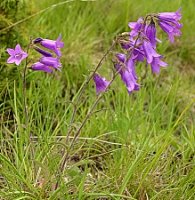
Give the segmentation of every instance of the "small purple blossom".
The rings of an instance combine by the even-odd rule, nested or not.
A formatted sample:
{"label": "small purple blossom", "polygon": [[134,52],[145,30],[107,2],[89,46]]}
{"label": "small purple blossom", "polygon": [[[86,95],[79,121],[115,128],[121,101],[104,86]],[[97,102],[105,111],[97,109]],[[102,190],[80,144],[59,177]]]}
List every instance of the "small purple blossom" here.
{"label": "small purple blossom", "polygon": [[160,20],[159,25],[163,31],[167,33],[170,41],[173,43],[174,42],[174,38],[175,36],[179,36],[181,35],[181,31],[180,30],[181,26],[179,25],[176,26],[176,25],[177,24],[173,25],[172,24],[165,21],[161,21]]}
{"label": "small purple blossom", "polygon": [[153,45],[149,42],[151,41],[144,40],[143,45],[143,47],[147,61],[147,63],[151,64],[153,60],[153,58],[156,58],[161,56],[162,55],[158,54],[152,46]]}
{"label": "small purple blossom", "polygon": [[101,93],[102,92],[106,91],[107,88],[110,82],[108,81],[103,77],[102,77],[96,73],[95,73],[93,77],[94,83],[95,81],[96,89],[96,93],[97,95]]}
{"label": "small purple blossom", "polygon": [[57,39],[58,40],[43,39],[38,38],[33,41],[37,42],[36,41],[42,45],[42,46],[55,52],[57,56],[59,56],[60,58],[61,54],[60,48],[63,48],[64,46],[64,44],[61,40],[62,36],[61,38],[61,34]]}
{"label": "small purple blossom", "polygon": [[119,62],[118,61],[115,65],[116,70],[120,72],[119,73],[121,77],[122,80],[126,86],[127,90],[129,94],[133,91],[135,90],[139,90],[139,84],[136,82],[137,78],[135,71],[134,65],[134,61],[130,58],[127,62],[126,57],[126,55],[124,54],[116,54],[116,58],[117,58]]}
{"label": "small purple blossom", "polygon": [[52,73],[53,72],[52,68],[48,66],[43,64],[44,63],[37,62],[35,63],[29,68],[35,71],[43,71],[47,73]]}
{"label": "small purple blossom", "polygon": [[44,64],[44,65],[53,67],[54,68],[59,70],[60,66],[61,68],[61,63],[59,62],[59,58],[49,57],[43,57],[40,59],[40,63]]}
{"label": "small purple blossom", "polygon": [[182,17],[180,9],[178,11],[174,12],[167,12],[159,13],[157,16],[159,21],[158,23],[162,30],[168,34],[169,39],[172,43],[174,42],[174,38],[175,36],[179,36],[181,35],[181,31],[180,29],[182,28],[182,24],[179,23],[179,21],[181,18]]}
{"label": "small purple blossom", "polygon": [[17,44],[15,48],[15,49],[8,48],[7,51],[10,56],[7,61],[7,63],[16,63],[14,64],[19,65],[23,59],[25,59],[28,55],[27,53],[22,50],[19,44]]}
{"label": "small purple blossom", "polygon": [[152,20],[150,24],[145,27],[145,33],[147,37],[150,41],[154,49],[155,47],[156,49],[156,30],[154,21]]}

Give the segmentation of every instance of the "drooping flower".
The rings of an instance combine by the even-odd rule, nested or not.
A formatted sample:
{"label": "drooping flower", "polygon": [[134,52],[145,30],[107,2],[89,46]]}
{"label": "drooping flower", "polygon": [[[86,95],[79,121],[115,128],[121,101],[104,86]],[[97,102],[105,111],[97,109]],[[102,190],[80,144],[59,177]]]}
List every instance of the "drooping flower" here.
{"label": "drooping flower", "polygon": [[35,71],[43,71],[47,73],[52,73],[53,72],[52,68],[48,66],[43,64],[44,63],[37,62],[35,63],[29,68]]}
{"label": "drooping flower", "polygon": [[60,63],[58,58],[50,57],[43,57],[39,60],[40,62],[40,63],[44,64],[44,65],[53,67],[54,68],[59,70],[61,66],[61,63]]}
{"label": "drooping flower", "polygon": [[163,31],[167,33],[168,36],[170,41],[173,43],[174,41],[174,37],[176,36],[180,36],[181,34],[180,28],[183,26],[180,24],[174,24],[174,25],[171,23],[164,21],[159,21],[159,25]]}
{"label": "drooping flower", "polygon": [[39,43],[44,47],[53,51],[57,54],[56,55],[60,57],[61,56],[61,52],[60,49],[64,47],[64,43],[61,40],[61,39],[62,38],[60,34],[58,38],[56,39],[58,40],[54,40],[46,39],[38,38],[34,40],[34,43]]}
{"label": "drooping flower", "polygon": [[130,33],[130,36],[133,37],[137,36],[139,32],[140,30],[141,32],[141,28],[142,29],[144,25],[143,24],[143,18],[139,18],[137,22],[129,22],[129,24],[128,24],[131,29],[132,29]]}
{"label": "drooping flower", "polygon": [[118,71],[120,75],[122,80],[126,86],[127,90],[129,94],[133,91],[135,90],[139,90],[139,84],[136,82],[137,78],[135,71],[133,58],[132,60],[131,57],[128,61],[126,58],[126,55],[124,54],[116,54],[116,59],[117,57],[118,61],[115,65],[116,70]]}
{"label": "drooping flower", "polygon": [[157,16],[157,17],[159,21],[159,25],[163,31],[167,33],[170,41],[173,43],[174,42],[174,38],[175,36],[179,36],[181,35],[181,31],[182,25],[179,21],[181,18],[182,17],[180,9],[178,11],[174,12],[167,12],[159,13]]}
{"label": "drooping flower", "polygon": [[144,50],[147,62],[147,63],[151,64],[149,63],[152,63],[154,57],[155,58],[162,56],[156,52],[154,48],[153,48],[151,43],[149,42],[151,41],[144,40],[143,43],[143,50]]}
{"label": "drooping flower", "polygon": [[156,30],[154,21],[152,20],[150,24],[148,24],[145,28],[145,33],[147,37],[151,43],[154,49],[155,47],[156,49]]}
{"label": "drooping flower", "polygon": [[23,59],[24,59],[29,55],[25,52],[24,52],[19,44],[17,44],[15,48],[15,49],[8,48],[7,51],[10,56],[7,61],[7,63],[16,63],[14,64],[19,65]]}
{"label": "drooping flower", "polygon": [[166,67],[167,66],[167,62],[166,64],[165,62],[161,60],[161,57],[155,57],[157,58],[153,58],[153,60],[151,64],[151,66],[152,72],[158,74],[160,71],[160,67]]}
{"label": "drooping flower", "polygon": [[179,9],[175,12],[163,12],[158,14],[159,19],[164,20],[170,21],[174,20],[179,21],[182,17],[181,13],[181,9]]}
{"label": "drooping flower", "polygon": [[93,77],[94,83],[95,81],[96,89],[96,93],[97,95],[101,93],[102,92],[106,91],[107,88],[110,82],[108,81],[103,77],[102,77],[96,73],[95,73]]}

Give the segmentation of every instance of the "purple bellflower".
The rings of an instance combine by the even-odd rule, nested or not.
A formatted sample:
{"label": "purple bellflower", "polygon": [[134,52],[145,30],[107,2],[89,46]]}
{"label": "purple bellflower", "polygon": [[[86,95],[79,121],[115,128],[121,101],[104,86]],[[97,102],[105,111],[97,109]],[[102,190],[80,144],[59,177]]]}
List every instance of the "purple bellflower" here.
{"label": "purple bellflower", "polygon": [[121,77],[122,80],[126,86],[127,90],[129,94],[133,91],[135,90],[139,90],[139,84],[136,82],[137,78],[134,67],[134,61],[130,58],[127,62],[126,57],[126,55],[124,54],[116,54],[116,58],[118,59],[118,63],[115,64],[115,67],[118,72],[119,70],[119,73]]}
{"label": "purple bellflower", "polygon": [[102,77],[96,73],[95,73],[93,77],[94,83],[95,81],[96,89],[96,93],[97,95],[101,93],[102,92],[106,91],[107,88],[110,82],[108,81],[103,77]]}
{"label": "purple bellflower", "polygon": [[145,53],[146,59],[148,64],[151,64],[153,60],[153,58],[156,58],[161,56],[162,55],[158,54],[152,46],[153,45],[149,42],[151,41],[145,40],[144,40],[143,44],[143,48]]}
{"label": "purple bellflower", "polygon": [[47,66],[50,66],[56,69],[60,70],[61,64],[59,61],[59,58],[49,57],[43,57],[40,59],[40,63],[41,63]]}
{"label": "purple bellflower", "polygon": [[56,41],[54,40],[46,39],[42,39],[38,38],[34,40],[34,43],[39,43],[44,47],[55,52],[58,57],[62,56],[61,55],[60,47],[61,48],[65,47],[64,46],[64,44],[61,40],[62,36],[61,38],[61,34],[57,39]]}
{"label": "purple bellflower", "polygon": [[147,37],[151,43],[154,49],[155,47],[156,49],[156,30],[154,21],[152,20],[150,24],[145,27],[145,33]]}
{"label": "purple bellflower", "polygon": [[149,41],[145,40],[143,43],[143,50],[144,48],[147,63],[151,65],[151,68],[153,73],[159,73],[160,71],[160,67],[166,67],[167,65],[167,63],[166,63],[161,60],[162,56],[156,52],[154,48],[153,48],[151,43]]}
{"label": "purple bellflower", "polygon": [[35,63],[29,68],[35,71],[43,71],[47,73],[52,73],[53,72],[52,68],[48,66],[43,64],[43,63],[38,62],[36,63]]}
{"label": "purple bellflower", "polygon": [[14,64],[19,65],[23,59],[25,59],[28,55],[27,53],[22,50],[19,44],[17,44],[15,48],[15,49],[8,48],[7,51],[10,56],[7,61],[7,63],[16,63]]}
{"label": "purple bellflower", "polygon": [[170,41],[173,43],[174,41],[174,37],[176,36],[180,36],[181,34],[181,33],[180,29],[182,28],[182,24],[179,23],[179,20],[182,18],[180,8],[178,11],[174,12],[167,12],[159,13],[157,16],[157,17],[159,21],[159,25],[163,31],[167,33]]}
{"label": "purple bellflower", "polygon": [[174,37],[176,36],[180,36],[181,34],[180,28],[183,26],[180,24],[174,24],[164,21],[159,21],[159,25],[163,31],[167,33],[170,41],[173,43],[174,41]]}

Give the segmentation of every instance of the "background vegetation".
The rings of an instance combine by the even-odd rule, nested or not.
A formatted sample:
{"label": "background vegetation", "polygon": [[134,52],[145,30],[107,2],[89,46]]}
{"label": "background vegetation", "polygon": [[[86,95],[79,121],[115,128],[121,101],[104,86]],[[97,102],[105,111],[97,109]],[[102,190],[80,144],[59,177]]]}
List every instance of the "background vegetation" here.
{"label": "background vegetation", "polygon": [[[66,4],[57,4],[63,1],[51,0],[36,0],[30,1],[4,0],[0,2],[1,17],[0,28],[0,70],[0,136],[1,140],[0,155],[0,199],[12,200],[27,199],[141,199],[158,199],[194,199],[195,181],[194,155],[195,151],[195,86],[195,39],[194,35],[195,27],[195,15],[194,11],[195,5],[193,0],[149,0],[100,0],[89,2],[76,0]],[[170,45],[165,34],[159,30],[160,38],[163,42],[159,46],[159,52],[164,55],[169,66],[161,71],[160,75],[154,76],[149,73],[147,77],[142,84],[141,90],[129,96],[119,77],[97,107],[96,111],[82,130],[81,136],[72,150],[64,174],[58,174],[59,164],[62,158],[62,152],[67,146],[65,139],[73,108],[69,102],[73,100],[86,77],[95,66],[111,44],[114,37],[119,33],[129,31],[128,22],[137,20],[137,18],[151,12],[175,11],[181,7],[182,11],[183,34],[174,44]],[[7,55],[4,50],[8,47],[13,48],[19,42],[24,48],[28,43],[29,39],[39,37],[56,39],[61,32],[65,45],[62,58],[63,71],[50,76],[40,72],[29,72],[27,78],[27,98],[29,114],[29,125],[25,128],[25,117],[23,113],[23,99],[21,73],[22,66],[18,67],[6,64]],[[90,106],[96,98],[94,84],[90,83],[81,100],[75,122],[72,129],[72,136],[84,118]],[[101,73],[109,79],[112,72],[111,56],[102,67]],[[58,190],[53,189],[56,181],[60,176],[60,182]],[[32,63],[39,58],[33,52]],[[141,72],[144,66],[139,66],[137,70]],[[24,22],[14,25],[19,19]],[[13,24],[11,29],[5,28]]]}

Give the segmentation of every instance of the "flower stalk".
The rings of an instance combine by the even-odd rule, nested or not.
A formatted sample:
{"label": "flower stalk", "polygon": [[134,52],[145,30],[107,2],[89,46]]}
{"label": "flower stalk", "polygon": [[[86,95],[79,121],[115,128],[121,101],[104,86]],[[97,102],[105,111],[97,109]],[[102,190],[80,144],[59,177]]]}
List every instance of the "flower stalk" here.
{"label": "flower stalk", "polygon": [[[23,71],[23,77],[22,75],[23,79],[23,100],[24,108],[25,124],[25,128],[29,127],[28,126],[29,115],[28,112],[27,97],[26,91],[27,89],[27,84],[26,80],[28,65],[28,55],[25,60],[25,63]],[[30,49],[32,43],[32,39],[30,39],[30,41],[27,47],[27,51],[26,49],[27,54],[29,53],[29,49]]]}

